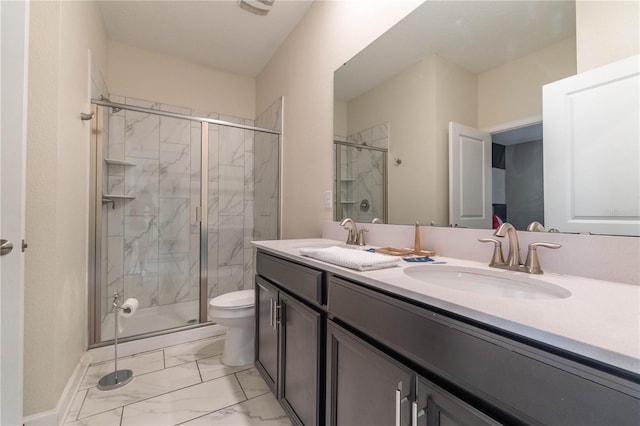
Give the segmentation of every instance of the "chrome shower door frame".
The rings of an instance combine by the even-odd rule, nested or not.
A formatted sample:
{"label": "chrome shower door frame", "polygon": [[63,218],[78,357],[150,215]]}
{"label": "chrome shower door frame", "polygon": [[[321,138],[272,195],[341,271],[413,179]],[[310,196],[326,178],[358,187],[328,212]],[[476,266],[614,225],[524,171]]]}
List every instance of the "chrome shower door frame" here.
{"label": "chrome shower door frame", "polygon": [[[195,222],[199,222],[200,228],[200,252],[199,323],[194,325],[184,325],[180,330],[197,328],[207,325],[208,307],[208,237],[209,142],[209,126],[214,125],[230,127],[277,135],[279,139],[278,147],[279,151],[279,194],[282,186],[280,165],[282,152],[281,138],[283,133],[274,130],[202,117],[197,117],[117,103],[102,99],[92,99],[92,110],[96,115],[91,121],[90,158],[89,250],[88,332],[90,348],[110,345],[112,341],[101,341],[101,319],[104,302],[100,296],[102,281],[102,213],[103,171],[104,163],[103,148],[105,143],[103,125],[105,109],[114,108],[194,121],[201,124],[200,202],[196,209]],[[144,338],[175,332],[176,328],[144,333]],[[141,337],[137,335],[117,339],[123,342],[132,341]],[[278,208],[278,228],[282,219]],[[279,238],[280,228],[277,232]]]}

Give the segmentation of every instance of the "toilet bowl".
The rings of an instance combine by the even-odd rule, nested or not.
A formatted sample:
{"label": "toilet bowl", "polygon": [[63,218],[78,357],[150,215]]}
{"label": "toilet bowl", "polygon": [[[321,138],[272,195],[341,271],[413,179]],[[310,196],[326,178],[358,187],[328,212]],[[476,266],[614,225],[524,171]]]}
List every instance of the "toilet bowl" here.
{"label": "toilet bowl", "polygon": [[254,290],[241,290],[220,295],[210,300],[208,312],[210,320],[220,325],[227,327],[227,331],[222,358],[222,363],[229,366],[240,366],[253,363],[254,359],[255,295]]}

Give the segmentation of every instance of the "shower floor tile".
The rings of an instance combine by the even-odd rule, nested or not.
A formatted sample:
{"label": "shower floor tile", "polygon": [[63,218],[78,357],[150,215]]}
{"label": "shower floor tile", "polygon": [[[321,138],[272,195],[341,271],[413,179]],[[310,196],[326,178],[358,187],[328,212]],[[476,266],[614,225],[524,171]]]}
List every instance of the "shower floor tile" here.
{"label": "shower floor tile", "polygon": [[165,348],[161,350],[143,353],[120,359],[117,368],[134,370],[134,378],[131,383],[113,391],[100,391],[96,388],[97,382],[101,376],[113,370],[113,361],[90,366],[68,414],[64,424],[76,426],[85,425],[123,426],[128,425],[259,425],[270,426],[291,424],[286,415],[255,368],[250,365],[242,367],[227,367],[220,362],[224,341],[223,337],[214,337]]}

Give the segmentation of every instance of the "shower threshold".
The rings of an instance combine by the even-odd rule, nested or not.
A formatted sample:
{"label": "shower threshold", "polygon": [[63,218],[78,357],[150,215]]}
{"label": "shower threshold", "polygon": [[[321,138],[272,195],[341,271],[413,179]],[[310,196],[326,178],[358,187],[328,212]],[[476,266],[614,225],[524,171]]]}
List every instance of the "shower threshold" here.
{"label": "shower threshold", "polygon": [[[124,325],[124,330],[118,337],[126,337],[154,332],[191,325],[198,323],[199,311],[199,301],[190,301],[166,305],[138,309],[134,316],[125,320],[119,319]],[[101,326],[101,340],[104,341],[114,339],[114,313],[110,312],[105,318]]]}

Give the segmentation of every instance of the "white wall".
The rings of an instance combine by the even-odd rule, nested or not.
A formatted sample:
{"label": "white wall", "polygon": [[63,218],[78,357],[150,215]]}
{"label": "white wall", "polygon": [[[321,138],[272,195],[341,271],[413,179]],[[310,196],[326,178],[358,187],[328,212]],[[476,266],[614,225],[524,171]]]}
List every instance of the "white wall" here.
{"label": "white wall", "polygon": [[[254,119],[256,115],[255,98],[255,79],[211,69],[173,57],[152,52],[113,41],[108,41],[108,85],[110,93],[167,104],[187,107],[205,112],[214,112],[231,116]],[[278,97],[273,97],[265,107],[269,106]]]}
{"label": "white wall", "polygon": [[[477,115],[477,92],[476,75],[436,55],[431,55],[349,102],[347,115],[348,135],[381,122],[390,121],[388,183],[389,223],[406,224],[418,222],[444,224],[448,223],[448,122],[453,121],[476,127]],[[395,162],[396,157],[402,161],[398,166]]]}
{"label": "white wall", "polygon": [[583,1],[576,1],[577,71],[581,72],[607,64],[640,53],[640,4],[637,0],[627,1]]}
{"label": "white wall", "polygon": [[487,130],[509,123],[525,120],[531,117],[541,120],[542,116],[542,85],[576,74],[576,39],[572,37],[501,66],[485,72],[478,75],[478,127]]}
{"label": "white wall", "polygon": [[386,2],[354,1],[315,1],[301,22],[291,33],[258,77],[256,89],[256,111],[262,111],[280,95],[284,95],[283,164],[282,223],[283,238],[317,236],[321,235],[321,222],[332,218],[332,209],[323,207],[324,191],[332,189],[333,87],[333,72],[341,65],[411,11],[422,2],[413,0]]}
{"label": "white wall", "polygon": [[88,48],[93,49],[94,62],[104,70],[106,66],[106,37],[100,13],[94,2],[47,2],[31,1],[27,141],[26,205],[26,239],[30,247],[25,253],[25,313],[24,414],[28,415],[54,409],[68,380],[86,349],[87,339],[88,213],[89,136],[90,123],[80,120],[80,113],[90,111]]}

